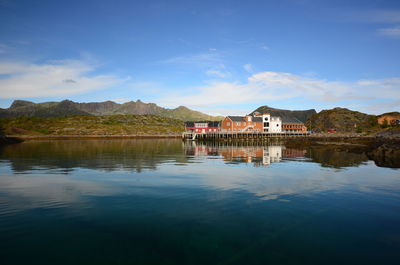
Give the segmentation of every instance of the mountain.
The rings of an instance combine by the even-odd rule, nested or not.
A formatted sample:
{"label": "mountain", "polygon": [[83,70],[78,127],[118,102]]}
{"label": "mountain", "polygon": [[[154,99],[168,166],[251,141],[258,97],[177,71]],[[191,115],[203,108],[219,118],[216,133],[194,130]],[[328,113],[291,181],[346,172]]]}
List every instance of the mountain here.
{"label": "mountain", "polygon": [[216,116],[212,116],[196,111],[190,109],[183,106],[173,109],[169,109],[161,107],[153,103],[145,103],[139,100],[119,104],[112,101],[99,102],[81,103],[74,102],[69,100],[65,100],[60,102],[54,102],[34,103],[29,101],[19,100],[15,100],[8,109],[0,109],[0,117],[20,117],[24,116],[31,117],[62,117],[80,115],[89,116],[93,115],[98,116],[124,114],[147,115],[155,115],[187,121],[190,120],[222,120],[224,117]]}
{"label": "mountain", "polygon": [[278,116],[282,118],[291,119],[295,118],[303,122],[306,122],[312,115],[316,114],[316,113],[315,109],[303,110],[289,110],[273,108],[268,106],[261,106],[252,112],[251,114],[254,114],[255,112],[264,113],[269,113],[273,116]]}
{"label": "mountain", "polygon": [[308,128],[319,132],[323,132],[329,129],[334,129],[339,132],[370,132],[378,130],[379,128],[377,120],[377,116],[354,111],[344,108],[339,108],[324,110],[314,115],[307,121],[306,125]]}
{"label": "mountain", "polygon": [[83,115],[90,115],[89,113],[81,110],[76,107],[74,102],[66,100],[59,102],[47,102],[38,104],[28,101],[19,100],[15,100],[12,104],[8,109],[0,109],[0,117],[19,117],[23,116],[38,117],[58,117],[62,116]]}

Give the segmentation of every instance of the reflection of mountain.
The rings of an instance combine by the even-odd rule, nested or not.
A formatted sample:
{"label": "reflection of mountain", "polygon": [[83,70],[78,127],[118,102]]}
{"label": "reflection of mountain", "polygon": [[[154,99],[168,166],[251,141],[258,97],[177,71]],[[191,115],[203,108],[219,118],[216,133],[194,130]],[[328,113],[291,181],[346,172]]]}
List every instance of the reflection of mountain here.
{"label": "reflection of mountain", "polygon": [[306,151],[305,156],[312,159],[312,161],[319,163],[324,167],[332,167],[336,168],[357,166],[368,161],[367,156],[363,153],[358,154],[356,153],[352,153],[344,151],[335,151],[332,147],[322,146],[315,146],[313,147],[309,147]]}
{"label": "reflection of mountain", "polygon": [[296,148],[289,148],[276,143],[272,145],[249,145],[221,143],[186,143],[182,148],[182,142],[178,140],[147,139],[149,140],[111,140],[61,141],[33,141],[20,144],[5,146],[0,149],[0,161],[9,162],[14,173],[44,169],[58,172],[67,173],[76,168],[83,168],[108,171],[126,170],[139,172],[145,169],[156,169],[159,164],[166,163],[186,163],[190,161],[192,156],[219,156],[227,163],[249,163],[255,166],[265,166],[285,160],[299,159],[318,163],[325,167],[332,167],[336,168],[357,166],[368,161],[367,155],[360,153],[354,153],[343,151],[338,151],[328,146],[312,146],[304,149]]}
{"label": "reflection of mountain", "polygon": [[335,150],[334,148],[327,146],[312,146],[301,149],[302,148],[285,147],[284,144],[262,145],[252,144],[244,145],[240,145],[225,143],[210,144],[208,143],[187,143],[185,146],[185,152],[187,155],[200,156],[222,156],[225,161],[237,163],[251,163],[255,166],[267,166],[273,163],[281,162],[283,160],[289,160],[295,158],[308,158],[313,162],[319,163],[322,167],[331,167],[336,168],[357,166],[368,161],[368,157],[363,153],[355,153]]}
{"label": "reflection of mountain", "polygon": [[283,158],[304,157],[305,151],[299,149],[287,148],[281,145],[267,145],[263,146],[253,145],[244,146],[232,145],[211,145],[191,143],[185,145],[186,150],[186,154],[197,156],[222,156],[225,161],[243,163],[252,163],[256,166],[267,166],[273,163],[280,162]]}
{"label": "reflection of mountain", "polygon": [[158,164],[168,162],[175,162],[182,163],[187,162],[186,157],[182,151],[182,143],[178,140],[166,140],[155,139],[151,140],[120,140],[58,141],[39,141],[25,142],[21,144],[5,146],[0,151],[0,160],[9,161],[14,172],[20,172],[38,169],[55,169],[62,172],[67,173],[74,168],[85,168],[110,171],[123,169],[126,170],[134,170],[139,172],[143,169],[156,169]]}

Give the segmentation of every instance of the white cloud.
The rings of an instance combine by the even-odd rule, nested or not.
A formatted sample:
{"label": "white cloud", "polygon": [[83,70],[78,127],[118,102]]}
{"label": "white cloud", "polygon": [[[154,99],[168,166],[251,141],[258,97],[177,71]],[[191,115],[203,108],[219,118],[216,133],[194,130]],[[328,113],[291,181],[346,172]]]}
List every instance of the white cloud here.
{"label": "white cloud", "polygon": [[400,26],[394,26],[394,27],[378,29],[378,33],[381,35],[390,37],[399,38],[400,38]]}
{"label": "white cloud", "polygon": [[252,64],[246,64],[242,67],[249,73],[253,73],[254,72]]}
{"label": "white cloud", "polygon": [[265,50],[269,50],[270,48],[266,45],[261,45],[261,49]]}
{"label": "white cloud", "polygon": [[205,74],[209,76],[221,78],[226,78],[231,77],[231,73],[227,70],[225,65],[221,63],[214,66],[213,68],[206,71]]}
{"label": "white cloud", "polygon": [[117,98],[109,100],[111,101],[122,104],[123,103],[125,103],[131,101],[131,99],[125,98]]}
{"label": "white cloud", "polygon": [[400,37],[400,25],[398,25],[400,22],[400,9],[371,9],[373,10],[368,10],[346,13],[341,16],[341,21],[349,22],[368,23],[379,25],[380,28],[376,30],[379,35],[389,37],[393,37],[397,38]]}
{"label": "white cloud", "polygon": [[241,104],[254,104],[262,102],[271,102],[288,99],[301,98],[310,101],[337,103],[349,100],[361,102],[366,104],[370,101],[379,100],[386,100],[393,101],[400,100],[400,78],[393,78],[370,80],[361,80],[353,82],[347,82],[331,81],[288,73],[272,72],[263,72],[251,75],[245,83],[233,82],[210,82],[204,86],[193,88],[189,91],[195,91],[189,95],[178,94],[157,100],[172,107],[183,103],[184,102],[189,106],[199,108],[212,108],[217,106]]}
{"label": "white cloud", "polygon": [[213,69],[206,71],[206,74],[209,76],[213,76],[221,78],[226,78],[230,76],[230,73],[229,72]]}
{"label": "white cloud", "polygon": [[170,64],[190,64],[202,66],[208,66],[213,65],[219,63],[221,63],[221,61],[218,54],[214,52],[213,53],[209,52],[211,53],[202,53],[183,56],[179,56],[170,58],[162,61],[159,63]]}
{"label": "white cloud", "polygon": [[371,11],[361,12],[359,16],[362,20],[366,21],[380,23],[396,23],[400,22],[400,10],[375,10]]}
{"label": "white cloud", "polygon": [[108,88],[122,83],[127,80],[110,75],[91,75],[95,69],[95,66],[83,61],[75,60],[64,60],[55,62],[41,64],[37,64],[24,62],[0,62],[0,74],[5,76],[0,79],[0,98],[37,97],[63,96],[68,95],[79,94],[90,91]]}

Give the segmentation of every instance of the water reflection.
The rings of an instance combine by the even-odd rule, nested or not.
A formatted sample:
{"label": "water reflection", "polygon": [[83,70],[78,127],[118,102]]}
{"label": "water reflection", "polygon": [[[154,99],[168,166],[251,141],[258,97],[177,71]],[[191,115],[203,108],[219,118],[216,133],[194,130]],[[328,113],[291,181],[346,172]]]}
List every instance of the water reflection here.
{"label": "water reflection", "polygon": [[[364,165],[368,165],[364,156],[315,147],[306,149],[288,148],[281,144],[242,144],[182,142],[178,140],[124,140],[96,141],[33,141],[4,148],[0,154],[1,161],[0,168],[5,172],[9,169],[15,175],[4,173],[0,179],[0,191],[19,196],[19,207],[36,207],[42,203],[54,202],[71,203],[79,202],[85,196],[109,196],[134,192],[150,193],[154,189],[172,187],[204,187],[217,190],[241,190],[262,199],[276,199],[287,195],[308,194],[338,189],[351,183],[355,183],[356,179],[349,180],[347,171],[338,176],[336,171],[322,171],[320,166],[337,168]],[[383,177],[374,181],[374,176],[363,172],[363,182],[357,184],[357,190],[362,189],[368,190],[369,185],[386,185]],[[28,200],[36,203],[26,204]],[[295,162],[284,164],[280,162]]]}
{"label": "water reflection", "polygon": [[185,145],[185,153],[190,156],[219,156],[223,157],[225,161],[232,163],[242,163],[251,164],[257,167],[267,167],[272,164],[288,160],[299,160],[318,163],[323,167],[329,167],[338,168],[358,166],[367,162],[369,157],[362,153],[353,153],[344,151],[340,151],[324,146],[313,146],[305,148],[287,148],[283,142],[251,144],[241,143],[205,143],[187,142]]}
{"label": "water reflection", "polygon": [[178,140],[117,140],[113,141],[57,141],[29,142],[3,148],[0,154],[0,264],[52,263],[66,264],[134,264],[339,264],[343,258],[342,253],[354,264],[396,264],[400,234],[399,224],[400,179],[396,170],[377,167],[361,155],[314,147],[304,149],[288,148],[282,144],[258,145],[183,143]]}
{"label": "water reflection", "polygon": [[78,141],[73,140],[69,141],[32,141],[19,144],[6,146],[0,149],[0,160],[9,161],[14,172],[20,173],[28,171],[47,169],[49,170],[53,169],[57,171],[56,173],[69,173],[75,168],[82,168],[111,171],[122,170],[129,170],[140,172],[144,169],[148,169],[155,170],[158,164],[167,162],[184,163],[188,161],[182,150],[182,142],[178,140],[170,140],[154,139],[152,140],[100,140]]}
{"label": "water reflection", "polygon": [[141,172],[145,170],[156,170],[159,165],[166,163],[181,165],[196,162],[195,158],[208,157],[222,157],[225,162],[235,164],[242,163],[258,167],[268,167],[272,164],[292,160],[298,160],[318,163],[323,167],[341,168],[358,166],[368,162],[368,157],[363,153],[353,153],[334,149],[330,147],[320,146],[314,146],[303,148],[286,147],[284,143],[258,144],[204,143],[184,142],[177,140],[154,139],[152,140],[118,140],[66,141],[34,141],[1,147],[0,152],[0,161],[10,163],[13,172],[20,173],[45,170],[49,173],[57,173],[68,174],[76,168],[83,168],[108,171],[130,171]]}
{"label": "water reflection", "polygon": [[225,161],[231,162],[252,164],[257,167],[262,166],[267,167],[273,163],[277,163],[282,161],[282,159],[297,158],[305,157],[306,150],[301,149],[287,148],[283,145],[244,145],[217,143],[212,144],[191,142],[187,142],[185,145],[185,152],[187,155],[198,156],[222,156]]}

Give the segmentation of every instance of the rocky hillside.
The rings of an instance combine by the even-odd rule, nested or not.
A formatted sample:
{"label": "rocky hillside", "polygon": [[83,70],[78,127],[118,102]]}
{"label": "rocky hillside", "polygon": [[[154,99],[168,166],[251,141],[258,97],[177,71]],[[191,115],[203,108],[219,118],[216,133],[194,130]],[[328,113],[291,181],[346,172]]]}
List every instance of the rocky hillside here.
{"label": "rocky hillside", "polygon": [[116,135],[178,135],[184,131],[183,122],[180,120],[152,115],[117,115],[95,116],[90,116],[49,117],[26,117],[0,118],[0,127],[5,135],[26,136],[58,136],[79,135],[83,136],[88,135],[93,136]]}
{"label": "rocky hillside", "polygon": [[29,101],[17,100],[16,99],[8,109],[0,109],[0,117],[62,117],[78,115],[82,115],[86,116],[93,115],[98,116],[124,114],[145,115],[156,115],[170,118],[179,119],[184,121],[193,120],[221,120],[224,117],[212,116],[196,111],[187,108],[182,106],[174,109],[169,109],[161,107],[153,103],[145,103],[140,100],[119,104],[112,101],[83,103],[79,103],[67,100],[56,102],[34,103]]}
{"label": "rocky hillside", "polygon": [[303,122],[306,122],[312,115],[316,114],[316,113],[315,109],[305,110],[289,110],[273,108],[268,106],[262,106],[254,110],[251,114],[255,112],[264,113],[269,113],[273,116],[278,116],[282,118],[288,118],[290,119],[295,118]]}
{"label": "rocky hillside", "polygon": [[306,123],[307,128],[319,132],[325,132],[329,129],[334,129],[338,132],[374,132],[380,129],[377,120],[377,116],[354,111],[344,108],[335,108],[328,110],[323,110],[317,114],[314,114]]}

